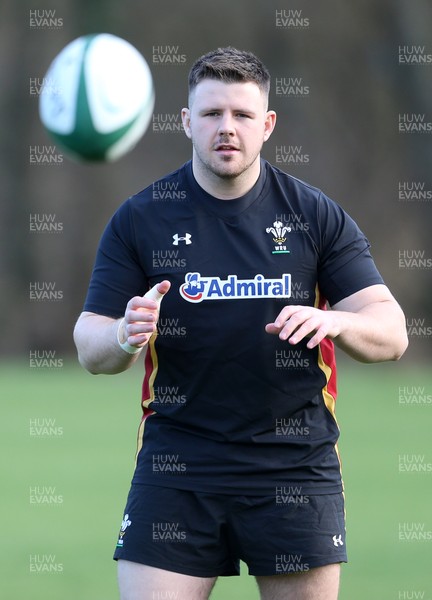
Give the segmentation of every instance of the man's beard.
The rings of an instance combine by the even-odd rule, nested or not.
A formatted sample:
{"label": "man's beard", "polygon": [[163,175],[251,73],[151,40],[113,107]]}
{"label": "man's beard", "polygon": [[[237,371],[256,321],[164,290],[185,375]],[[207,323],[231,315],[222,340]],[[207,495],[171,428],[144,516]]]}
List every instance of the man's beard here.
{"label": "man's beard", "polygon": [[[204,158],[203,157],[197,148],[192,139],[192,143],[194,147],[196,155],[203,166],[214,175],[225,180],[229,180],[237,178],[250,168],[259,154],[259,152],[249,161],[243,161],[233,170],[223,168],[223,164],[216,164],[216,161],[213,162]],[[228,165],[233,161],[232,157],[227,156],[225,157],[219,157]],[[220,142],[223,143],[230,143],[228,142]]]}

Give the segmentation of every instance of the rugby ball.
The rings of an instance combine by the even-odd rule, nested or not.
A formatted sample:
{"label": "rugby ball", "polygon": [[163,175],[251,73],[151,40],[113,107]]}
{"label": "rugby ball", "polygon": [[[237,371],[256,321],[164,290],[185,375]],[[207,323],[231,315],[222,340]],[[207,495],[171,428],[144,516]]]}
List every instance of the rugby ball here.
{"label": "rugby ball", "polygon": [[39,99],[39,115],[44,128],[66,152],[84,161],[115,161],[132,149],[144,134],[151,120],[155,98],[153,80],[148,64],[138,50],[127,41],[111,34],[102,33],[80,37],[71,42],[58,54],[49,67],[43,81]]}

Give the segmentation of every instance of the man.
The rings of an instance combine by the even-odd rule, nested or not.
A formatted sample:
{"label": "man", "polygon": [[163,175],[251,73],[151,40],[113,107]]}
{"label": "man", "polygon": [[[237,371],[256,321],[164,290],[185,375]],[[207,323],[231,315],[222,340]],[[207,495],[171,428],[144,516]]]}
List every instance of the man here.
{"label": "man", "polygon": [[[126,201],[111,219],[102,238],[85,306],[74,332],[80,363],[92,373],[119,373],[144,355],[143,418],[139,431],[136,466],[115,554],[122,600],[146,600],[165,597],[192,600],[207,600],[218,576],[238,574],[239,559],[243,560],[257,580],[262,600],[335,600],[338,594],[340,563],[346,561],[343,492],[337,443],[339,432],[335,417],[336,377],[333,342],[358,361],[373,362],[399,359],[407,345],[404,315],[373,264],[367,240],[347,214],[320,191],[276,169],[260,157],[261,148],[274,129],[277,114],[268,109],[269,72],[252,53],[225,47],[198,59],[189,75],[189,106],[182,110],[183,127],[193,146],[192,161]],[[163,297],[161,304],[143,295],[153,286]]]}

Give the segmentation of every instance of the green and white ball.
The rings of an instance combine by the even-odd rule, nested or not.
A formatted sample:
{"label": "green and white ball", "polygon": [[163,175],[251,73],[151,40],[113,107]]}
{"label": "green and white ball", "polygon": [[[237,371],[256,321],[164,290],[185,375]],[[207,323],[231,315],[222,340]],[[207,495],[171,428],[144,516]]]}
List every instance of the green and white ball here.
{"label": "green and white ball", "polygon": [[85,161],[115,161],[133,148],[145,132],[151,120],[154,104],[154,89],[151,71],[143,56],[127,41],[111,34],[102,33],[80,37],[71,42],[59,53],[50,66],[45,76],[39,99],[39,114],[44,127],[57,143],[73,156]]}

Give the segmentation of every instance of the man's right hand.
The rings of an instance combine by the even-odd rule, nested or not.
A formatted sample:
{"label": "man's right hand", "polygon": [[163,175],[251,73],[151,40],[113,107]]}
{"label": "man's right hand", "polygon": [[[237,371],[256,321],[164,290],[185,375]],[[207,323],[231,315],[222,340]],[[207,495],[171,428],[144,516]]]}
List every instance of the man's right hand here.
{"label": "man's right hand", "polygon": [[[132,346],[141,347],[147,344],[151,336],[156,330],[156,325],[158,320],[160,304],[162,297],[158,300],[150,299],[154,288],[148,293],[143,296],[133,297],[128,303],[126,309],[124,318],[119,333],[119,338],[121,342],[126,342]],[[155,286],[160,294],[165,295],[169,290],[171,285],[169,281],[165,280]]]}

